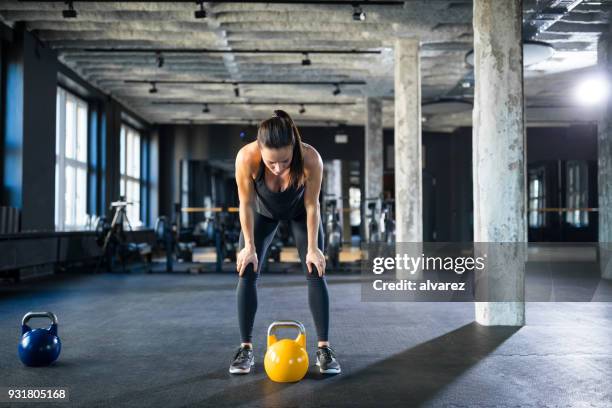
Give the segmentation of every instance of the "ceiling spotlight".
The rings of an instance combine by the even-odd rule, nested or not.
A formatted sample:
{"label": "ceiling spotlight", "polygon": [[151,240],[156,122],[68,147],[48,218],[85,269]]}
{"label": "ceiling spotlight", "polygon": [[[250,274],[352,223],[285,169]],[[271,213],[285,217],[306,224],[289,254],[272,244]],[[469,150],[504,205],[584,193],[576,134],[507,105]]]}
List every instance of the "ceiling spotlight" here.
{"label": "ceiling spotlight", "polygon": [[234,93],[236,97],[240,97],[240,91],[238,87],[238,84],[236,83],[234,83]]}
{"label": "ceiling spotlight", "polygon": [[585,79],[574,88],[574,97],[580,105],[587,106],[591,106],[599,104],[605,101],[608,97],[610,93],[610,83],[607,77],[603,74],[599,74],[592,77]]}
{"label": "ceiling spotlight", "polygon": [[157,52],[157,64],[158,68],[162,68],[164,64],[165,61],[163,55],[162,56],[161,52]]}
{"label": "ceiling spotlight", "polygon": [[304,104],[299,105],[301,106],[299,112],[299,114],[304,114],[306,111]]}
{"label": "ceiling spotlight", "polygon": [[352,16],[354,21],[365,21],[366,17],[366,13],[364,12],[358,4],[354,4],[353,7],[353,12]]}
{"label": "ceiling spotlight", "polygon": [[302,65],[305,66],[309,66],[311,65],[311,61],[308,57],[308,53],[303,53],[304,57],[302,61]]}
{"label": "ceiling spotlight", "polygon": [[332,93],[335,96],[339,95],[341,92],[341,90],[338,84],[335,84],[335,88]]}
{"label": "ceiling spotlight", "polygon": [[77,17],[77,13],[73,6],[73,1],[68,0],[70,1],[65,1],[65,2],[68,6],[68,9],[62,11],[62,16],[65,18],[75,18]]}
{"label": "ceiling spotlight", "polygon": [[207,17],[207,14],[204,8],[204,6],[203,1],[196,1],[196,5],[197,3],[200,7],[200,9],[195,11],[194,14],[196,19],[203,19]]}
{"label": "ceiling spotlight", "polygon": [[151,82],[151,88],[149,89],[149,93],[152,94],[154,94],[158,92],[157,87],[156,89],[156,84],[155,82]]}
{"label": "ceiling spotlight", "polygon": [[208,104],[204,104],[203,107],[202,113],[210,113],[210,110]]}

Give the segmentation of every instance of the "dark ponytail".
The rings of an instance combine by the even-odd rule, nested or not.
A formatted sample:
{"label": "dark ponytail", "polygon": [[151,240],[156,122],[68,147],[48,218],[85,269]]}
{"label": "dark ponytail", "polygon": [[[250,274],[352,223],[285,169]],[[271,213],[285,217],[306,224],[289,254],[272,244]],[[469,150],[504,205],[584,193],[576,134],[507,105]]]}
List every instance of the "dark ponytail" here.
{"label": "dark ponytail", "polygon": [[301,186],[304,182],[304,162],[301,136],[297,127],[288,113],[282,110],[275,110],[272,118],[262,121],[259,127],[257,137],[258,143],[268,148],[281,148],[289,146],[293,146],[292,160],[290,166],[290,183],[294,186]]}

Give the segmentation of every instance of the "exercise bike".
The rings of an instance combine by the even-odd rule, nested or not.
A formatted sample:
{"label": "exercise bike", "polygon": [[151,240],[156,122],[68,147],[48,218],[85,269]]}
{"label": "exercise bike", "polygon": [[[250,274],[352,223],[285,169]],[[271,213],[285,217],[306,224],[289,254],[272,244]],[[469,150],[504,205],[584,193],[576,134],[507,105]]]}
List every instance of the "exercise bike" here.
{"label": "exercise bike", "polygon": [[236,262],[237,256],[237,247],[239,239],[240,229],[239,221],[238,221],[226,211],[216,214],[215,240],[216,256],[216,272],[222,272],[222,264],[227,259],[231,262]]}
{"label": "exercise bike", "polygon": [[149,245],[145,243],[134,243],[128,242],[124,225],[127,225],[128,230],[132,231],[132,227],[127,215],[127,206],[133,203],[127,202],[123,196],[120,196],[119,200],[111,203],[109,210],[114,212],[113,219],[109,225],[106,217],[101,217],[98,221],[96,228],[97,242],[102,248],[102,254],[98,260],[95,271],[97,274],[103,260],[107,259],[107,271],[113,271],[115,257],[119,258],[122,267],[122,271],[125,272],[125,265],[127,260],[132,256],[136,256],[141,258],[145,257],[150,264],[151,258],[151,249]]}
{"label": "exercise bike", "polygon": [[183,228],[181,225],[181,205],[175,202],[174,209],[173,222],[168,216],[159,216],[155,223],[154,230],[157,246],[165,251],[166,259],[166,272],[170,273],[174,271],[174,260],[189,263],[193,262],[193,251],[196,245],[193,241],[194,237],[193,231],[189,228]]}

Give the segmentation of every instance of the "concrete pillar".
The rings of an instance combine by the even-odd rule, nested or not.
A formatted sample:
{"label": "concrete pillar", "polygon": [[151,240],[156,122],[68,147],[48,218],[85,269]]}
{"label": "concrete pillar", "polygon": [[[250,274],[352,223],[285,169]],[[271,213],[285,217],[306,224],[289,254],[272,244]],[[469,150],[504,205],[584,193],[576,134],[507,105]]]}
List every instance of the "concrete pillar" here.
{"label": "concrete pillar", "polygon": [[419,42],[418,38],[400,38],[395,41],[395,110],[394,145],[396,221],[396,242],[419,242],[423,241],[422,216],[422,183],[421,130],[421,94],[420,71]]}
{"label": "concrete pillar", "polygon": [[[381,197],[383,192],[383,136],[382,113],[382,98],[368,97],[366,99],[365,148],[365,198],[368,199]],[[370,231],[366,227],[366,234]],[[366,214],[369,213],[366,206]],[[370,237],[365,237],[369,241]]]}
{"label": "concrete pillar", "polygon": [[[609,98],[602,110],[602,114],[598,123],[598,212],[599,232],[598,236],[599,246],[599,260],[602,279],[612,279],[612,102]],[[609,81],[612,81],[612,33],[608,32],[600,37],[598,48],[598,63],[600,70],[606,74]]]}
{"label": "concrete pillar", "polygon": [[6,77],[3,108],[5,117],[3,136],[0,140],[0,154],[5,158],[0,163],[3,168],[0,172],[0,204],[20,209],[20,231],[53,231],[55,212],[55,162],[56,136],[55,132],[58,60],[55,52],[48,48],[40,46],[38,40],[26,30],[23,23],[18,23],[13,30],[13,41],[5,51]]}
{"label": "concrete pillar", "polygon": [[475,302],[476,322],[485,325],[499,325],[522,326],[525,321],[524,288],[524,245],[527,241],[525,186],[525,145],[523,96],[522,19],[522,0],[473,0],[475,99],[473,118],[474,242],[498,243],[503,242],[517,244],[504,246],[505,250],[495,250],[495,260],[488,265],[479,283],[493,296],[486,299],[504,299],[504,301]]}

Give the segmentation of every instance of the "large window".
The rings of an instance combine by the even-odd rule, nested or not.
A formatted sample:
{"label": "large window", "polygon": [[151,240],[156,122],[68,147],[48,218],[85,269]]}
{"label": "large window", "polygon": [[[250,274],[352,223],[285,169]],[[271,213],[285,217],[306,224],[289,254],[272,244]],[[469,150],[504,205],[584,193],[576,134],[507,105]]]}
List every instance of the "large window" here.
{"label": "large window", "polygon": [[86,226],[87,220],[87,148],[88,110],[87,103],[81,99],[59,87],[57,92],[56,133],[56,156],[55,179],[56,183],[55,210],[55,225],[58,230],[82,228]]}
{"label": "large window", "polygon": [[133,203],[127,207],[127,216],[132,226],[139,226],[143,225],[140,214],[141,200],[141,134],[134,129],[124,124],[121,128],[120,151],[120,194],[125,197],[127,201]]}
{"label": "large window", "polygon": [[544,210],[546,201],[545,188],[545,172],[543,167],[529,171],[529,227],[534,228],[540,228],[545,226],[545,215]]}
{"label": "large window", "polygon": [[568,209],[566,213],[566,222],[571,225],[579,228],[588,226],[588,212],[585,207],[588,207],[588,164],[584,161],[571,160],[567,162],[566,184],[567,182],[566,195],[566,205]]}

